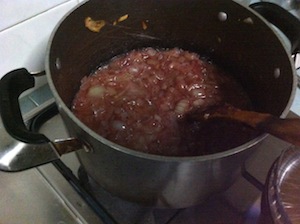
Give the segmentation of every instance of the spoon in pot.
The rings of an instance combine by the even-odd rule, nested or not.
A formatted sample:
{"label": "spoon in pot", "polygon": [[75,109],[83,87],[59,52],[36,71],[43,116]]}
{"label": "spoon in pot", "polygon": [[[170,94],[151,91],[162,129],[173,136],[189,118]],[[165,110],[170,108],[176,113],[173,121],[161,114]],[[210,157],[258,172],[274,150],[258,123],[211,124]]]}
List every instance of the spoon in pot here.
{"label": "spoon in pot", "polygon": [[259,131],[270,134],[276,137],[300,147],[300,119],[296,118],[287,118],[285,119],[279,118],[270,114],[244,110],[239,109],[229,104],[225,104],[220,106],[213,106],[204,111],[196,111],[191,114],[189,118],[198,121],[204,121],[209,119],[220,118],[230,119],[236,121],[240,122],[253,128]]}

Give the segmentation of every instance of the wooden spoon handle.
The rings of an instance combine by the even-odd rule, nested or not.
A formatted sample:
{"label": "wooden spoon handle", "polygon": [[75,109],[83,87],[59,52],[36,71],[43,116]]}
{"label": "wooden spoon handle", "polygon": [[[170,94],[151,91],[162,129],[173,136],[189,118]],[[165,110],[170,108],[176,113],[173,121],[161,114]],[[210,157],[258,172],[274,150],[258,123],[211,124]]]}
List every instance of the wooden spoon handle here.
{"label": "wooden spoon handle", "polygon": [[281,119],[276,117],[272,117],[257,125],[257,129],[261,131],[269,133],[274,136],[293,144],[297,146],[300,146],[300,119],[294,118],[285,119]]}
{"label": "wooden spoon handle", "polygon": [[272,115],[268,114],[261,113],[249,111],[236,110],[232,110],[226,115],[233,119],[239,121],[248,125],[262,132],[265,132],[270,134],[281,139],[291,143],[297,146],[300,146],[300,119],[296,118],[290,118],[282,119]]}
{"label": "wooden spoon handle", "polygon": [[194,119],[199,121],[204,120],[216,118],[222,118],[234,120],[240,122],[249,126],[259,131],[267,133],[300,147],[300,118],[292,118],[282,119],[277,117],[270,114],[244,110],[239,109],[229,104],[224,105],[212,107],[205,111],[196,112],[191,115],[191,119]]}

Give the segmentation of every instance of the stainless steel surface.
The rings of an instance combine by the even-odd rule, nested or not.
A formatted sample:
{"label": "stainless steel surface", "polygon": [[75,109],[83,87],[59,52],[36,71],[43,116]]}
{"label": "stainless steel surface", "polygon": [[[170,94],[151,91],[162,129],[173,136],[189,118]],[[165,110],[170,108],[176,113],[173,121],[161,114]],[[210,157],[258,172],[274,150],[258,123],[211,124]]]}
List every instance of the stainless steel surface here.
{"label": "stainless steel surface", "polygon": [[18,223],[81,223],[80,219],[77,220],[76,214],[59,198],[54,190],[37,169],[33,169],[18,173],[7,173],[1,172],[0,175],[1,179],[0,184],[1,191],[0,192],[0,199],[1,207],[0,211],[1,223],[5,223],[9,224]]}
{"label": "stainless steel surface", "polygon": [[[0,204],[0,217],[5,217],[4,223],[23,223],[24,219],[28,223],[63,223],[102,223],[101,220],[71,186],[53,166],[52,163],[22,172],[16,173],[6,173],[0,172],[1,197]],[[128,202],[113,196],[101,188],[96,187],[96,191],[95,195],[100,202],[115,217],[118,223],[127,224],[135,223],[142,224],[163,224],[200,223],[240,223],[251,224],[256,222],[260,213],[260,192],[251,184],[241,177],[235,183],[232,187],[222,195],[218,195],[212,198],[200,205],[189,208],[176,210],[163,210],[143,207],[134,203]],[[264,142],[259,149],[246,163],[247,170],[260,181],[264,183],[266,175],[272,163],[282,150],[289,146],[285,143],[273,137],[269,137]],[[60,116],[56,116],[48,121],[40,130],[52,140],[59,138],[69,138]],[[70,153],[61,157],[64,162],[76,175],[80,165],[75,153]],[[6,208],[14,208],[13,211]],[[27,205],[32,204],[33,208]],[[16,214],[16,210],[21,211]]]}
{"label": "stainless steel surface", "polygon": [[[92,67],[97,67],[99,63],[130,49],[149,45],[162,46],[175,46],[208,50],[227,66],[233,69],[244,86],[258,110],[271,113],[278,116],[286,116],[292,103],[296,85],[296,79],[292,61],[282,41],[263,18],[249,9],[231,1],[211,1],[207,2],[191,1],[179,15],[177,10],[172,10],[171,6],[161,2],[162,7],[157,6],[157,2],[151,1],[141,4],[134,0],[130,3],[122,1],[116,1],[114,6],[104,1],[101,7],[94,1],[89,1],[82,5],[64,19],[54,32],[47,53],[46,70],[48,81],[68,130],[72,136],[89,143],[93,147],[93,152],[78,151],[80,160],[89,175],[108,191],[125,199],[156,206],[172,208],[187,207],[201,202],[211,195],[227,189],[239,174],[239,169],[241,165],[257,148],[256,144],[265,139],[263,135],[239,147],[224,152],[211,155],[188,158],[155,156],[142,153],[120,146],[98,135],[78,120],[69,108],[72,100],[82,77],[90,72]],[[103,19],[109,20],[125,13],[134,16],[135,20],[126,19],[126,27],[115,26],[104,29],[96,35],[81,25],[85,15],[102,15]],[[151,27],[145,31],[136,27],[136,20],[145,18],[151,21]],[[225,21],[220,21],[217,16],[221,12],[226,12],[229,18]],[[182,1],[173,2],[172,6],[181,7]],[[195,35],[194,29],[187,29],[187,24],[191,27],[196,27],[199,35]],[[74,34],[78,34],[72,40],[63,38]],[[179,17],[181,22],[176,24],[174,29],[174,19]],[[251,18],[252,24],[242,22],[247,18]],[[141,38],[141,33],[155,38]],[[134,4],[139,4],[139,10],[130,7]],[[274,76],[274,71],[280,71],[280,76]],[[68,54],[65,48],[72,49],[72,54]],[[264,54],[257,53],[259,48]],[[55,65],[59,59],[60,66]],[[112,32],[115,38],[110,38]]]}
{"label": "stainless steel surface", "polygon": [[[225,193],[217,195],[205,201],[199,205],[183,209],[159,209],[144,207],[135,203],[129,202],[112,195],[99,186],[91,179],[88,187],[96,198],[119,223],[126,224],[136,223],[139,224],[170,224],[196,223],[237,223],[252,224],[257,222],[260,214],[260,198],[261,192],[241,176]],[[248,172],[256,178],[262,183],[264,183],[269,169],[274,161],[281,152],[291,145],[276,138],[269,136],[260,146],[256,153],[246,161],[245,166]],[[60,135],[65,138],[69,135],[64,130],[63,123],[60,116],[56,116],[50,120],[42,127],[41,131],[54,139]],[[74,153],[71,153],[62,157],[64,161],[76,174],[80,164]],[[49,181],[55,185],[60,186],[52,176],[47,174]],[[54,129],[58,130],[55,132],[51,131]]]}
{"label": "stainless steel surface", "polygon": [[[71,152],[75,150],[82,150],[89,151],[88,146],[84,144],[76,138],[70,138],[62,139],[61,136],[57,139],[54,140],[47,143],[37,144],[24,143],[12,137],[6,130],[0,117],[0,170],[13,172],[14,171],[20,171],[41,165],[54,161],[60,158],[61,155]],[[29,115],[24,117],[25,124],[28,120]]]}
{"label": "stainless steel surface", "polygon": [[[7,224],[40,223],[57,223],[61,224],[68,223],[97,223],[102,224],[101,220],[90,208],[77,192],[73,188],[70,184],[52,164],[47,164],[39,167],[20,172],[6,172],[0,171],[0,222]],[[61,124],[53,123],[55,126],[51,127],[50,136],[58,136],[61,138],[67,136],[64,128]],[[25,120],[29,119],[46,106],[42,105],[29,113],[25,116]],[[62,157],[71,165],[75,155],[71,154]],[[46,104],[53,102],[52,100]]]}
{"label": "stainless steel surface", "polygon": [[[99,218],[93,213],[87,205],[73,189],[70,185],[51,164],[39,168],[35,168],[21,172],[13,173],[0,172],[0,203],[1,207],[0,211],[1,223],[10,224],[37,223],[57,223],[61,224],[78,223],[102,223]],[[51,175],[51,180],[47,178]]]}
{"label": "stainless steel surface", "polygon": [[43,144],[28,144],[17,140],[13,138],[9,135],[4,127],[0,117],[0,170],[5,171],[18,171],[30,168],[50,162],[59,158],[59,156],[56,152],[54,145],[51,142]]}
{"label": "stainless steel surface", "polygon": [[[44,165],[38,168],[27,169],[33,166],[41,165],[41,162],[48,162],[59,158],[57,153],[54,158],[47,156],[47,150],[54,151],[53,148],[46,148],[40,145],[29,145],[18,141],[9,136],[2,125],[0,127],[0,141],[2,153],[0,161],[2,171],[0,171],[0,203],[1,207],[0,211],[1,223],[13,224],[24,223],[94,223],[102,223],[101,219],[96,215],[73,188],[70,184],[52,164]],[[24,115],[25,123],[50,104],[53,103],[53,99],[45,102]],[[51,133],[59,133],[58,138],[62,138],[65,134],[65,129],[57,127],[52,127]],[[33,150],[39,150],[34,154],[40,156],[39,158],[32,157]],[[22,170],[29,169],[22,172],[3,172],[3,170],[12,171]],[[72,158],[72,154],[68,157],[63,157],[67,159]]]}

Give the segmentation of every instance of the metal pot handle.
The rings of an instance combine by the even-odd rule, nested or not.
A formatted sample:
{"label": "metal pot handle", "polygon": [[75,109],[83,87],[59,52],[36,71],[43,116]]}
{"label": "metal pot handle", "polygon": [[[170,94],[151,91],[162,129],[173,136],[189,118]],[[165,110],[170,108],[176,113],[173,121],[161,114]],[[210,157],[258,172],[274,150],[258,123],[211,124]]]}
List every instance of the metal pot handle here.
{"label": "metal pot handle", "polygon": [[34,87],[34,77],[24,68],[12,71],[7,74],[1,79],[0,86],[0,101],[1,109],[0,107],[2,121],[5,128],[10,135],[14,138],[22,142],[34,144],[38,144],[47,143],[51,141],[44,135],[39,133],[35,133],[28,130],[25,125],[22,116],[18,99],[21,93],[28,89]]}
{"label": "metal pot handle", "polygon": [[291,53],[294,54],[300,51],[300,22],[297,18],[287,11],[281,7],[273,3],[267,2],[260,2],[252,4],[251,3],[250,7],[261,15],[271,23],[281,30],[291,42]]}
{"label": "metal pot handle", "polygon": [[45,135],[28,130],[23,120],[18,99],[21,93],[34,86],[34,77],[24,68],[22,69],[18,69],[8,73],[0,81],[0,112],[1,116],[0,123],[0,170],[5,171],[19,171],[41,165],[59,159],[62,154],[87,147],[87,146],[77,139],[73,138],[55,141],[50,141]]}

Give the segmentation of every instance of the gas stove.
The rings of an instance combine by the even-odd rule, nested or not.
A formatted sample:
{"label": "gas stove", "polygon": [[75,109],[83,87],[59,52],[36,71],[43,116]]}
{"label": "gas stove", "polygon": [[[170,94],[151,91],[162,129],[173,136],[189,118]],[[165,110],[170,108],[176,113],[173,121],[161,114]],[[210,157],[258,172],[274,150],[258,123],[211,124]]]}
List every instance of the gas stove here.
{"label": "gas stove", "polygon": [[[10,173],[0,172],[0,192],[1,196],[0,203],[1,207],[0,212],[1,222],[6,223],[91,223],[154,224],[208,223],[243,223],[247,224],[259,222],[261,208],[260,203],[262,191],[268,173],[273,163],[283,150],[287,149],[291,145],[269,135],[253,156],[247,160],[242,168],[242,175],[226,192],[214,196],[198,206],[182,209],[159,209],[143,206],[123,200],[112,195],[101,188],[88,176],[80,165],[75,153],[70,153],[63,156],[60,161],[16,173]],[[20,99],[24,117],[28,124],[35,120],[37,115],[41,114],[53,107],[54,100],[47,84]],[[50,140],[69,137],[60,116],[54,112],[47,120],[37,126]],[[299,1],[270,1],[280,4],[296,16],[300,17]],[[297,89],[296,97],[291,109],[289,116],[300,116],[300,93]],[[294,59],[299,76],[300,56],[296,55]]]}
{"label": "gas stove", "polygon": [[[182,209],[157,209],[143,206],[123,200],[110,194],[101,188],[88,176],[80,165],[75,153],[70,153],[63,156],[60,161],[45,165],[25,171],[16,173],[1,173],[1,196],[2,210],[5,214],[3,221],[7,223],[20,223],[20,219],[26,219],[33,223],[116,223],[129,224],[133,223],[142,224],[170,224],[193,223],[257,223],[260,213],[260,200],[263,186],[268,172],[272,164],[282,151],[291,145],[274,137],[270,136],[260,145],[260,150],[245,162],[243,169],[243,175],[224,193],[216,195],[198,206]],[[47,118],[45,123],[38,123],[44,120],[41,115],[48,111],[48,107],[53,107],[53,100],[49,99],[41,107],[37,107],[35,113],[31,113],[33,124],[39,127],[41,133],[45,134],[51,140],[69,137],[59,115],[54,113],[52,118]],[[289,116],[298,116],[291,112]],[[15,210],[21,211],[16,215]],[[35,118],[36,113],[40,116]]]}

